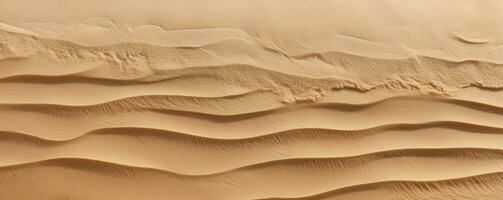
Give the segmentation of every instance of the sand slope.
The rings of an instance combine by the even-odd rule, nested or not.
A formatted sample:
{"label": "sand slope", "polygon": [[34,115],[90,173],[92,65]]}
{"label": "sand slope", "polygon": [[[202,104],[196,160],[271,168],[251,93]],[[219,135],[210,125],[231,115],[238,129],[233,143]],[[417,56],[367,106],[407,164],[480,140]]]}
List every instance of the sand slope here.
{"label": "sand slope", "polygon": [[374,199],[381,200],[478,199],[499,200],[503,195],[503,53],[502,2],[493,1],[297,0],[148,1],[57,1],[0,0],[0,199],[104,199],[230,199],[322,199],[345,200]]}

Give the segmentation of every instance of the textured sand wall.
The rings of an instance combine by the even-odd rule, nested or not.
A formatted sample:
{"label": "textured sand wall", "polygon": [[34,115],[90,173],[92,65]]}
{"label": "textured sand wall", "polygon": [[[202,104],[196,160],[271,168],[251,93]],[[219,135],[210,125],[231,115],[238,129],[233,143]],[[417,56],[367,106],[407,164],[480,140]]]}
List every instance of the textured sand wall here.
{"label": "textured sand wall", "polygon": [[501,1],[417,1],[262,0],[222,0],[118,1],[0,0],[0,199],[308,199],[380,199],[384,200],[435,199],[501,199],[503,194],[503,18]]}

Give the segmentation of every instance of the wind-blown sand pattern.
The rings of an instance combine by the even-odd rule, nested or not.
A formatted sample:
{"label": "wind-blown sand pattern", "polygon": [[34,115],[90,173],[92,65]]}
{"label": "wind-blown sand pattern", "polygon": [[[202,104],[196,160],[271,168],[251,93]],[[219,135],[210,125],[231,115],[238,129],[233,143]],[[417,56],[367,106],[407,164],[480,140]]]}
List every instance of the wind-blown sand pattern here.
{"label": "wind-blown sand pattern", "polygon": [[503,25],[503,1],[325,0],[222,0],[116,1],[0,0],[0,199],[94,200],[181,199],[247,200],[252,199],[407,200],[447,199],[462,200],[474,199],[498,200],[503,198]]}

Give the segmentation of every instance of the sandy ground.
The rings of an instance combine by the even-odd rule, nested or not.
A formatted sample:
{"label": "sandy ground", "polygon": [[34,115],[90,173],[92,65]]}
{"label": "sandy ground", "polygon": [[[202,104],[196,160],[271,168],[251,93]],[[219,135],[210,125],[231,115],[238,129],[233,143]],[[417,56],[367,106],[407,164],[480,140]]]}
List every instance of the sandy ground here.
{"label": "sandy ground", "polygon": [[399,0],[128,0],[120,1],[0,0],[0,199],[32,200],[189,199],[241,200],[256,199],[410,200],[469,199],[498,200],[503,198],[503,14],[503,1]]}

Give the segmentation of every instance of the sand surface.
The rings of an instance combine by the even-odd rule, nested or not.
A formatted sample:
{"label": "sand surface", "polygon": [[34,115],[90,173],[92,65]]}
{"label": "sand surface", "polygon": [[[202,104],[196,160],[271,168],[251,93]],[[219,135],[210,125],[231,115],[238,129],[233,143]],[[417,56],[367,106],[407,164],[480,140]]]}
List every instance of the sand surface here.
{"label": "sand surface", "polygon": [[359,200],[499,200],[503,198],[503,11],[503,1],[447,0],[146,0],[74,0],[0,0],[0,199],[17,200],[163,200],[167,199],[198,200],[301,199]]}

